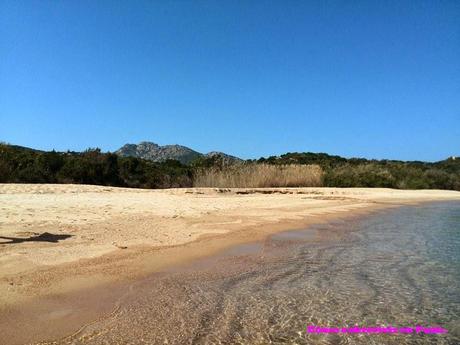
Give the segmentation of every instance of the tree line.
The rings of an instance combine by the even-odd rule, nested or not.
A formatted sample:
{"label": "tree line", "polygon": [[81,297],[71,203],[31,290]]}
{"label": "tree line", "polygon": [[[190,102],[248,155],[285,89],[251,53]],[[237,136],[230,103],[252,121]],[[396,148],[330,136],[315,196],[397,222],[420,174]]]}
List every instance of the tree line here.
{"label": "tree line", "polygon": [[391,160],[370,160],[359,158],[348,159],[338,156],[333,156],[323,153],[288,153],[278,157],[274,156],[257,160],[258,163],[281,164],[317,164],[324,170],[323,186],[334,187],[375,187],[405,189],[443,189],[460,190],[460,161],[454,157],[438,162],[405,161]]}
{"label": "tree line", "polygon": [[89,149],[83,152],[45,152],[7,145],[0,145],[0,182],[21,183],[65,183],[88,184],[140,188],[163,188],[186,187],[192,186],[192,171],[190,167],[183,165],[179,161],[172,160],[159,163],[132,157],[121,157],[113,153],[104,153],[97,149]]}
{"label": "tree line", "polygon": [[139,188],[162,188],[193,187],[198,176],[203,176],[203,171],[212,170],[214,174],[223,171],[238,174],[243,170],[247,173],[254,167],[253,171],[267,171],[267,169],[257,169],[261,165],[273,165],[285,170],[288,165],[316,165],[322,169],[321,185],[331,187],[383,187],[405,189],[443,189],[460,190],[460,160],[453,158],[434,163],[414,161],[410,162],[391,160],[369,160],[357,158],[348,159],[323,153],[289,153],[279,156],[273,156],[256,160],[248,160],[230,168],[228,161],[219,156],[198,158],[188,166],[174,160],[168,160],[164,162],[155,162],[133,157],[124,157],[111,153],[105,153],[98,149],[89,149],[83,152],[45,152],[12,145],[0,144],[0,183],[65,183],[88,184]]}

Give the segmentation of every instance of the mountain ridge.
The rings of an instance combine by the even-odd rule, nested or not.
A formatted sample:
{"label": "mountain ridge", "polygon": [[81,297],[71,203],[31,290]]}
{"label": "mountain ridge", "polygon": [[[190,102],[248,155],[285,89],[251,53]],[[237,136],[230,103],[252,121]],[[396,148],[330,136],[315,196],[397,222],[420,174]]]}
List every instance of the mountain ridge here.
{"label": "mountain ridge", "polygon": [[162,162],[170,159],[179,161],[184,164],[189,164],[194,160],[200,158],[207,158],[220,157],[227,161],[235,162],[242,161],[240,158],[217,151],[212,151],[204,154],[194,150],[186,146],[176,144],[170,145],[164,145],[162,146],[153,142],[147,141],[143,141],[138,144],[127,143],[113,153],[126,157],[133,157],[145,159],[156,162]]}

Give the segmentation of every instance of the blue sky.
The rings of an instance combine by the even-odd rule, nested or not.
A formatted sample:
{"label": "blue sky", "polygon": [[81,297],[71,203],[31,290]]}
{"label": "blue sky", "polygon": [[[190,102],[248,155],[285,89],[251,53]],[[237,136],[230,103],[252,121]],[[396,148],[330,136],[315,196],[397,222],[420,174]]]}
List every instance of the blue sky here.
{"label": "blue sky", "polygon": [[126,142],[152,141],[162,144],[179,143],[203,152],[218,150],[246,158],[251,158],[296,151],[324,152],[346,156],[416,160],[439,160],[460,152],[460,1],[122,1],[15,1],[1,0],[0,5],[0,140],[41,149],[78,150],[93,147],[114,151]]}

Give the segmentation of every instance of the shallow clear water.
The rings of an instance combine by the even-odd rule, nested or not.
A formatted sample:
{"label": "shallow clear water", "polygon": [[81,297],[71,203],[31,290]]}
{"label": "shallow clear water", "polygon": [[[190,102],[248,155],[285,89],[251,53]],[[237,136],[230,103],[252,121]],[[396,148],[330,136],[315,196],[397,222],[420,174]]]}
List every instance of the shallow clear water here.
{"label": "shallow clear water", "polygon": [[[76,344],[268,344],[460,344],[460,202],[451,202],[393,209],[369,216],[312,227],[304,231],[292,231],[272,236],[263,242],[236,247],[215,257],[206,259],[186,267],[155,275],[133,285],[131,291],[120,303],[118,308],[111,316],[86,327],[80,333],[61,342]],[[442,326],[449,331],[444,335],[390,334],[359,335],[355,334],[306,334],[306,325],[340,327],[356,325],[362,326],[391,325],[396,327],[429,326]]]}

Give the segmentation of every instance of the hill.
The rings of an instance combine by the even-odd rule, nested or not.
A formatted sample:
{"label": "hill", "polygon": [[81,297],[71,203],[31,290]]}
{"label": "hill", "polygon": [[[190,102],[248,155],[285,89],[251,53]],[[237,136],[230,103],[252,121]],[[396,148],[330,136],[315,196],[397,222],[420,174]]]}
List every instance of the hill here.
{"label": "hill", "polygon": [[169,145],[161,146],[155,143],[143,141],[138,144],[127,144],[114,152],[117,154],[124,157],[134,157],[149,160],[155,162],[163,162],[167,160],[176,160],[184,164],[189,164],[193,161],[199,158],[210,158],[218,156],[229,162],[242,161],[238,158],[221,152],[214,151],[206,154],[203,154],[185,146],[179,145]]}

